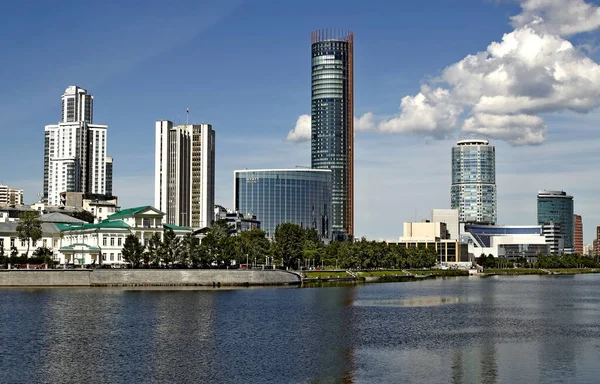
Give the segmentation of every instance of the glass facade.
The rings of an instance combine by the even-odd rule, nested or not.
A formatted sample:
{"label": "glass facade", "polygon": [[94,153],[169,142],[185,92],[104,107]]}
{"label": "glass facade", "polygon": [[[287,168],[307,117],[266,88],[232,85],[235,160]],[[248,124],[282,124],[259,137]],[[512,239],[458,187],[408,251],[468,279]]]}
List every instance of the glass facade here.
{"label": "glass facade", "polygon": [[459,209],[459,222],[464,223],[495,224],[497,219],[496,189],[495,178],[495,147],[490,145],[487,140],[464,140],[459,142],[452,149],[452,175],[451,198],[451,209]]}
{"label": "glass facade", "polygon": [[349,32],[326,30],[321,30],[312,33],[312,90],[311,113],[311,166],[315,169],[328,169],[332,171],[332,228],[334,237],[342,239],[353,235],[354,226],[353,201],[353,34]]}
{"label": "glass facade", "polygon": [[561,237],[564,241],[564,252],[573,252],[574,246],[574,210],[573,197],[568,195],[563,191],[539,191],[537,198],[537,206],[538,224],[543,224],[549,222],[553,222],[560,225],[560,233]]}
{"label": "glass facade", "polygon": [[293,223],[303,227],[316,229],[321,239],[326,242],[331,241],[332,231],[331,216],[332,212],[331,195],[332,173],[327,170],[301,169],[287,169],[282,170],[252,170],[234,171],[234,207],[238,213],[255,215],[260,222],[261,229],[266,232],[268,238],[273,239],[277,226],[286,223]]}

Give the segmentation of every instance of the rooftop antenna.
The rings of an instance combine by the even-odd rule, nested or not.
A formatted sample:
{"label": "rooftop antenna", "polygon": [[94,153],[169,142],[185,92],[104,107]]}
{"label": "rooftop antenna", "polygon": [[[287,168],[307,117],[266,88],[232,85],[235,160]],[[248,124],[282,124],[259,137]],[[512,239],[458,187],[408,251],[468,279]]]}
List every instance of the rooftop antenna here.
{"label": "rooftop antenna", "polygon": [[186,108],[186,125],[190,124],[189,123],[189,108]]}

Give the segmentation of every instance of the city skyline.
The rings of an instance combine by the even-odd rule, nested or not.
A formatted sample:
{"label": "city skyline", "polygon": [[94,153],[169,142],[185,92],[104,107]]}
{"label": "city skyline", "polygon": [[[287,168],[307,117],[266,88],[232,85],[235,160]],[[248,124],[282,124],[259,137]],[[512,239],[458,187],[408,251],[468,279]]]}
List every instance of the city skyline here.
{"label": "city skyline", "polygon": [[[310,113],[307,36],[313,29],[325,26],[341,26],[352,30],[359,38],[355,43],[356,138],[355,143],[355,235],[377,239],[398,237],[402,229],[393,223],[428,217],[429,209],[450,207],[447,191],[450,184],[448,150],[462,133],[455,130],[440,136],[435,130],[429,135],[414,133],[391,135],[363,131],[374,128],[367,115],[392,117],[405,95],[418,95],[421,80],[437,76],[442,70],[470,54],[485,51],[491,42],[501,42],[503,34],[522,30],[522,23],[510,21],[510,16],[530,17],[535,10],[522,10],[515,4],[469,1],[457,5],[434,2],[406,5],[401,16],[396,15],[397,5],[383,10],[381,18],[351,16],[347,9],[332,18],[334,5],[328,5],[319,18],[297,7],[267,9],[258,5],[256,12],[281,12],[289,27],[272,20],[244,39],[244,47],[235,55],[253,58],[230,82],[213,81],[240,68],[232,54],[216,46],[233,40],[245,26],[238,13],[247,13],[248,4],[212,5],[201,27],[189,27],[183,21],[158,40],[153,32],[147,36],[124,34],[122,29],[112,27],[120,18],[106,20],[105,26],[115,34],[90,33],[84,53],[91,53],[90,60],[77,67],[44,62],[55,75],[51,81],[42,79],[31,62],[16,67],[9,63],[5,76],[6,90],[0,99],[6,122],[1,131],[11,139],[0,142],[0,151],[5,159],[18,156],[24,159],[3,172],[0,178],[7,184],[24,189],[26,202],[33,202],[42,190],[40,126],[56,120],[56,94],[70,84],[82,85],[97,95],[95,119],[111,126],[110,149],[117,161],[113,190],[124,207],[153,202],[153,135],[147,130],[155,120],[172,116],[175,123],[185,122],[185,108],[190,108],[192,122],[211,121],[221,137],[217,145],[216,204],[228,205],[232,191],[231,170],[242,168],[290,167],[310,164],[309,145],[283,141],[300,115]],[[575,211],[583,216],[586,243],[590,242],[600,217],[592,181],[598,174],[592,165],[598,160],[597,148],[600,138],[596,131],[599,114],[594,111],[585,115],[573,112],[549,113],[560,109],[545,111],[545,142],[538,146],[513,146],[489,135],[497,150],[498,224],[536,224],[536,190],[568,190],[575,198]],[[589,40],[594,37],[596,24],[592,23],[593,34],[580,29],[567,34],[550,32],[561,41],[571,41],[579,49],[583,64],[593,67],[599,58]],[[221,58],[213,64],[203,62],[200,71],[194,59],[177,62],[177,68],[153,58],[162,53],[197,55],[201,52]],[[191,3],[160,15],[165,18],[193,18],[207,10]],[[46,52],[41,25],[28,32],[31,39],[30,52]],[[267,51],[284,42],[283,49],[274,55],[284,62],[280,69],[265,65]],[[151,6],[140,15],[141,26],[151,24],[159,10]],[[479,31],[475,37],[464,26],[466,21]],[[531,94],[548,92],[532,83]],[[22,55],[17,47],[9,46],[7,54]],[[97,8],[90,13],[99,18],[107,11]],[[429,20],[434,11],[449,17]],[[12,12],[26,12],[18,5],[10,5]],[[5,24],[5,34],[19,27]],[[552,22],[552,7],[543,14]],[[528,131],[513,120],[512,128]],[[525,117],[521,120],[535,122],[539,128],[539,120]],[[418,26],[418,36],[407,32]],[[153,50],[143,53],[152,40]],[[65,8],[58,7],[50,12],[64,12]],[[417,159],[418,169],[408,166]],[[269,110],[256,107],[269,103]],[[121,17],[131,17],[126,8]],[[512,34],[516,41],[524,36]],[[399,216],[392,219],[390,210]],[[283,31],[280,37],[273,30]]]}

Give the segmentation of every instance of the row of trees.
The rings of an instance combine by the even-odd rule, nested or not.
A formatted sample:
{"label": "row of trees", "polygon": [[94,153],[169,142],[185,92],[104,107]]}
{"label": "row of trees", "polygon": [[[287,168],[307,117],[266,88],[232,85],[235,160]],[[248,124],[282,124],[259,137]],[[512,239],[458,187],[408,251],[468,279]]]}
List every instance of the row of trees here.
{"label": "row of trees", "polygon": [[294,224],[288,223],[280,225],[275,232],[274,241],[270,242],[267,238],[264,231],[256,229],[244,232],[234,236],[228,224],[223,221],[216,221],[201,241],[190,234],[178,238],[171,229],[165,229],[163,241],[157,233],[144,246],[134,234],[126,238],[122,252],[124,260],[137,267],[141,265],[202,268],[211,267],[224,268],[232,264],[241,265],[252,263],[257,264],[275,265],[293,269],[311,266],[321,266],[330,268],[359,269],[384,268],[419,268],[433,266],[436,262],[436,251],[430,248],[407,248],[382,242],[368,241],[364,238],[356,242],[334,242],[323,246],[315,229],[306,229]]}
{"label": "row of trees", "polygon": [[554,255],[538,255],[535,262],[528,262],[528,260],[524,258],[518,258],[513,260],[509,260],[501,258],[497,258],[492,255],[482,255],[476,259],[477,264],[486,268],[511,268],[515,267],[532,268],[540,268],[544,269],[553,268],[600,268],[600,258],[596,257],[597,258],[588,257],[576,254]]}

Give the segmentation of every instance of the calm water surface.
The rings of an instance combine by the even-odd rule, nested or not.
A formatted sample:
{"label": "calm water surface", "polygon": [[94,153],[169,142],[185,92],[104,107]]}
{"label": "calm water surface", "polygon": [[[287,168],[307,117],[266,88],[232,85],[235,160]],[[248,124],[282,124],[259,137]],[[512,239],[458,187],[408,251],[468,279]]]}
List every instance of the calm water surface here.
{"label": "calm water surface", "polygon": [[0,289],[0,383],[419,383],[541,383],[564,382],[596,383],[600,381],[600,275],[578,276],[536,276],[452,279],[323,288],[301,288],[223,290],[45,289]]}

